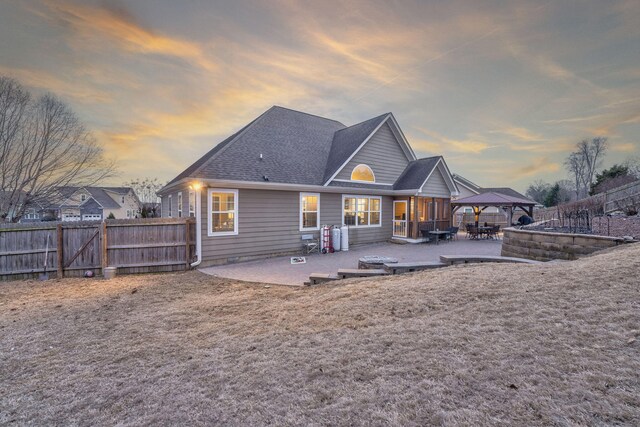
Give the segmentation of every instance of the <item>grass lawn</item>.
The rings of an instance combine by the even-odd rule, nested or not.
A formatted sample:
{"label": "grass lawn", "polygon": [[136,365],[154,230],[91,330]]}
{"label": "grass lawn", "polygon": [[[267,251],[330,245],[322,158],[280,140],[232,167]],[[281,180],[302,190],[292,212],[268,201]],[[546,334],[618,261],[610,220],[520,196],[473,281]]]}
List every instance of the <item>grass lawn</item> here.
{"label": "grass lawn", "polygon": [[572,262],[537,265],[490,264],[462,266],[388,278],[353,280],[311,288],[292,288],[226,281],[198,273],[128,276],[109,281],[82,279],[0,283],[0,424],[79,425],[235,424],[256,425],[394,424],[401,425],[640,425],[640,243]]}

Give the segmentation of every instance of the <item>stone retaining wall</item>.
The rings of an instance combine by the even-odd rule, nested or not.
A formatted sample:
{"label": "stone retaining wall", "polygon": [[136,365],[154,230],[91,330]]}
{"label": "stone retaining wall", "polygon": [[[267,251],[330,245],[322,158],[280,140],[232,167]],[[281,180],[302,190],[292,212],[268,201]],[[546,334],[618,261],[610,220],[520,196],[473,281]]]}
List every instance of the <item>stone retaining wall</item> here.
{"label": "stone retaining wall", "polygon": [[547,261],[556,259],[565,260],[574,260],[580,257],[597,251],[627,243],[624,239],[620,238],[593,235],[571,234],[553,232],[533,231],[512,228],[504,229],[504,235],[501,256],[525,258],[541,261]]}

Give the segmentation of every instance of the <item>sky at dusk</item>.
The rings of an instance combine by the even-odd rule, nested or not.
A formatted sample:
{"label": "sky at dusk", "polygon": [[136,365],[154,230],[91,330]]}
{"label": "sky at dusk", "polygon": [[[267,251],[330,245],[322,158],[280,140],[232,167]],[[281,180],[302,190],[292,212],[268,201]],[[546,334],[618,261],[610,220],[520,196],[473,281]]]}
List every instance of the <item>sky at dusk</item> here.
{"label": "sky at dusk", "polygon": [[607,135],[611,144],[605,167],[640,153],[640,0],[619,1],[341,1],[126,1],[0,0],[0,74],[14,77],[36,93],[51,91],[69,103],[103,145],[108,156],[118,158],[120,173],[114,184],[139,176],[170,180],[208,150],[274,104],[331,118],[349,125],[392,111],[418,156],[444,155],[450,169],[483,186],[509,186],[523,191],[535,178],[550,181],[565,177],[562,161],[580,139]]}

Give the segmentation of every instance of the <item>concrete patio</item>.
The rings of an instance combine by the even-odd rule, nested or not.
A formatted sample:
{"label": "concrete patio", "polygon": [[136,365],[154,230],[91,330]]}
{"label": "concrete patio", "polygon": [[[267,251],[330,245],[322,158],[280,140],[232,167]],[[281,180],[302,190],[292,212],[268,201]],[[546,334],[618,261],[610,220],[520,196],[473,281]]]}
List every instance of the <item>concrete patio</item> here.
{"label": "concrete patio", "polygon": [[438,262],[440,255],[485,255],[496,256],[500,255],[502,240],[468,240],[461,237],[451,242],[442,242],[438,245],[432,244],[396,244],[388,242],[352,247],[349,251],[323,255],[317,254],[306,255],[306,264],[291,265],[291,256],[269,258],[260,260],[199,269],[204,273],[216,276],[246,281],[277,284],[302,286],[312,273],[336,273],[339,268],[357,268],[359,258],[369,255],[387,256],[397,258],[399,262]]}

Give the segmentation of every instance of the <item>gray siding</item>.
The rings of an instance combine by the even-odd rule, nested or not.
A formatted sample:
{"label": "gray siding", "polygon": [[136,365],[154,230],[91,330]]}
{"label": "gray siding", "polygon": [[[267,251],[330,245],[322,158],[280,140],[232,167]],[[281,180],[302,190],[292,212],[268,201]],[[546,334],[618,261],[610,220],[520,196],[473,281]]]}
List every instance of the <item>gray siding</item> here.
{"label": "gray siding", "polygon": [[189,209],[188,202],[189,190],[187,185],[183,189],[176,189],[170,193],[165,195],[161,199],[161,217],[169,217],[169,208],[168,203],[169,197],[167,196],[171,195],[171,218],[178,218],[178,193],[182,191],[182,217],[189,217]]}
{"label": "gray siding", "polygon": [[[301,234],[314,234],[317,238],[320,231],[299,231],[300,192],[244,189],[238,189],[238,235],[208,237],[208,220],[209,222],[207,191],[202,189],[202,247],[203,265],[213,265],[283,254],[300,253],[302,247]],[[388,240],[391,236],[392,228],[391,220],[392,210],[392,197],[385,196],[382,200],[382,227],[350,229],[350,244],[354,245]],[[320,197],[320,224],[338,225],[342,224],[342,194],[322,193]]]}
{"label": "gray siding", "polygon": [[445,181],[441,171],[438,166],[433,172],[423,187],[421,193],[428,196],[449,198],[451,196],[451,192],[448,187]]}
{"label": "gray siding", "polygon": [[350,180],[352,171],[354,167],[360,164],[366,164],[374,171],[376,182],[382,183],[393,184],[404,170],[409,162],[400,145],[386,122],[371,138],[338,174],[334,179],[341,179]]}

